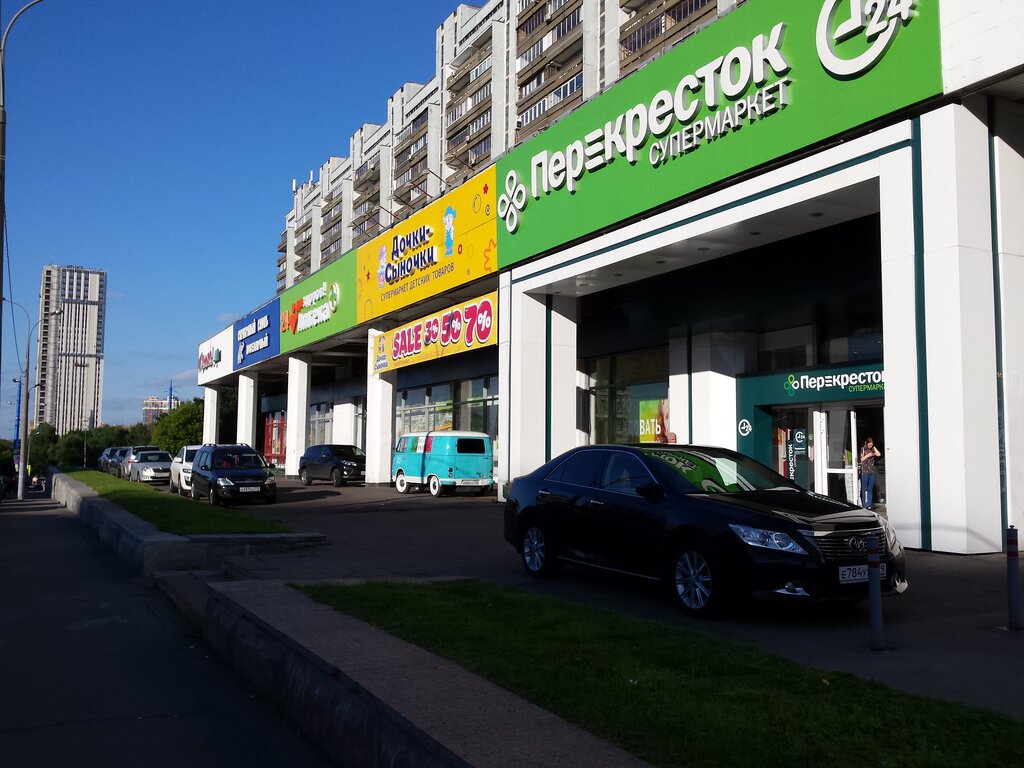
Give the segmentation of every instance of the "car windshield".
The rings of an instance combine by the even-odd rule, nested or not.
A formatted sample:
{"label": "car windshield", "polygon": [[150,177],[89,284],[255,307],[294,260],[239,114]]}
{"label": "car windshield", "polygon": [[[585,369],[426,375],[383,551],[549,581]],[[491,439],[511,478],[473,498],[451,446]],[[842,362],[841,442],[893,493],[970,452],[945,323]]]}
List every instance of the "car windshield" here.
{"label": "car windshield", "polygon": [[331,451],[334,456],[341,458],[348,458],[365,456],[365,453],[359,448],[355,446],[332,446]]}
{"label": "car windshield", "polygon": [[254,452],[236,451],[216,451],[213,457],[213,466],[216,468],[259,468],[264,466],[264,462],[260,456]]}
{"label": "car windshield", "polygon": [[143,463],[156,462],[169,462],[171,459],[169,453],[165,452],[147,452],[139,455],[139,462]]}
{"label": "car windshield", "polygon": [[702,448],[682,449],[645,449],[649,457],[666,465],[688,484],[703,492],[728,494],[772,490],[798,490],[797,486],[763,465],[747,457],[735,453]]}

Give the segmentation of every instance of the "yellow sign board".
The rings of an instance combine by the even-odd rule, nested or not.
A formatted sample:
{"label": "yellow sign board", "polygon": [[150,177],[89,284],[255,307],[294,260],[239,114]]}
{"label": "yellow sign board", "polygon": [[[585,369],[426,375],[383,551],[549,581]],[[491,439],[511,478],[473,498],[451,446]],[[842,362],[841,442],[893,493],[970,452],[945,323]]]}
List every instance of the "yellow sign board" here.
{"label": "yellow sign board", "polygon": [[497,291],[440,311],[378,336],[375,343],[373,366],[374,374],[497,344]]}
{"label": "yellow sign board", "polygon": [[495,180],[495,167],[491,166],[459,187],[393,227],[357,250],[357,322],[364,322],[498,271]]}

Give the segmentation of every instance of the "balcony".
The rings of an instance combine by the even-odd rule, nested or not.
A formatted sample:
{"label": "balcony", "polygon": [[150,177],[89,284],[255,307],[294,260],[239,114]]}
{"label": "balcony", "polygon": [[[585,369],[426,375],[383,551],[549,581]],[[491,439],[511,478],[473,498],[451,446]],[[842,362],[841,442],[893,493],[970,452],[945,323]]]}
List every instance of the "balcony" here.
{"label": "balcony", "polygon": [[358,184],[368,178],[372,178],[375,174],[379,179],[380,159],[379,152],[366,161],[355,171],[354,178],[355,183]]}
{"label": "balcony", "polygon": [[341,220],[344,212],[344,205],[339,204],[328,210],[324,211],[322,223],[320,229],[321,235],[326,232],[336,223]]}
{"label": "balcony", "polygon": [[408,146],[421,136],[426,133],[428,126],[428,112],[424,111],[408,126],[399,133],[395,141],[395,153],[396,157]]}
{"label": "balcony", "polygon": [[287,249],[287,229],[283,232],[282,232],[277,251],[281,253],[285,253]]}
{"label": "balcony", "polygon": [[445,86],[449,92],[449,99],[454,100],[461,92],[465,90],[486,72],[490,72],[492,49],[489,41],[487,45],[482,48],[468,59],[466,63],[458,67],[448,79]]}
{"label": "balcony", "polygon": [[620,30],[620,79],[634,72],[656,55],[664,52],[715,20],[717,16],[717,3],[712,0],[662,0],[650,4],[649,9],[629,20]]}

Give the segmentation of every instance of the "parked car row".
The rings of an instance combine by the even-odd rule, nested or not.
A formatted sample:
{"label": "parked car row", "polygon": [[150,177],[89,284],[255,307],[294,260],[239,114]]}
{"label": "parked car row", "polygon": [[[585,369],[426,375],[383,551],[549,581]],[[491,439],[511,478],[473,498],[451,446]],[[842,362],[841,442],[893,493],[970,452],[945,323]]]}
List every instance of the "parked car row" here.
{"label": "parked car row", "polygon": [[148,445],[137,445],[135,446],[118,446],[105,449],[98,458],[98,468],[122,479],[131,480],[141,477],[138,472],[133,473],[133,466],[137,460],[138,453],[146,451],[159,451],[158,446]]}

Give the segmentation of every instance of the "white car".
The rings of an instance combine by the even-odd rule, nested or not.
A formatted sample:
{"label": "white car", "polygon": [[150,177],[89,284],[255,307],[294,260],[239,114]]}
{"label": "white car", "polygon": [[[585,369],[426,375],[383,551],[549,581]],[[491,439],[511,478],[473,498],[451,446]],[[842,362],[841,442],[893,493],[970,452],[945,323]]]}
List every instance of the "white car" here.
{"label": "white car", "polygon": [[191,478],[192,464],[196,453],[203,446],[199,445],[186,445],[179,450],[172,461],[170,469],[170,484],[169,488],[171,492],[176,492],[184,496],[189,496],[191,489]]}
{"label": "white car", "polygon": [[135,455],[129,471],[128,480],[132,482],[161,483],[167,483],[169,479],[171,462],[170,454],[165,451],[154,450],[150,451],[141,451]]}

